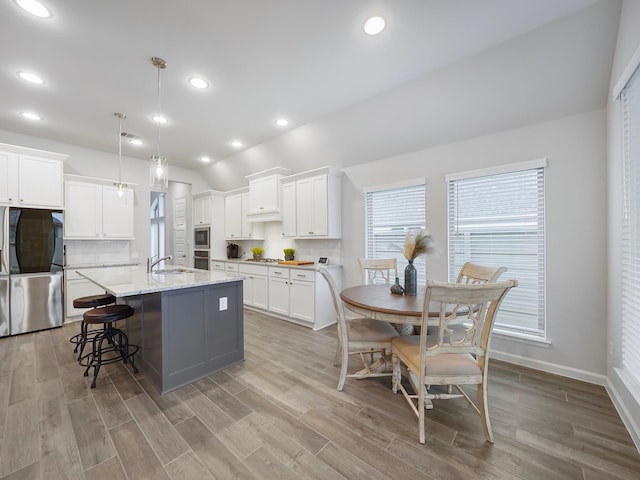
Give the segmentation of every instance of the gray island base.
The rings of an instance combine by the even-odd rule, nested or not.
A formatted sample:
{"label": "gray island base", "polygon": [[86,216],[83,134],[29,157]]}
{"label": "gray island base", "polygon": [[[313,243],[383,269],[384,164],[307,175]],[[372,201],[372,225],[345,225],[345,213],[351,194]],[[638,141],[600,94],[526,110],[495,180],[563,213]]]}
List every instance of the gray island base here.
{"label": "gray island base", "polygon": [[[119,274],[112,269],[79,271],[79,273],[118,297],[118,303],[125,303],[134,308],[136,314],[118,327],[127,331],[130,343],[137,344],[140,348],[135,358],[136,364],[161,393],[166,393],[242,361],[244,357],[243,326],[243,283],[241,277],[229,278],[212,272],[181,269],[180,274],[149,274],[125,266]],[[125,279],[127,273],[133,274],[133,278]]]}

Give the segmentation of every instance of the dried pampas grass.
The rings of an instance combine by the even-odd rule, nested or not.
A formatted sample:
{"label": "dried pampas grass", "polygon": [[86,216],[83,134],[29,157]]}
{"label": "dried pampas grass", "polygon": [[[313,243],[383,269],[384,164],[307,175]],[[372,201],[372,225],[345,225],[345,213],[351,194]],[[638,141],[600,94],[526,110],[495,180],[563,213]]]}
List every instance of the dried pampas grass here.
{"label": "dried pampas grass", "polygon": [[412,261],[420,255],[433,253],[435,249],[434,246],[434,241],[432,237],[424,228],[414,233],[410,231],[406,235],[404,245],[402,250],[404,255],[407,260]]}

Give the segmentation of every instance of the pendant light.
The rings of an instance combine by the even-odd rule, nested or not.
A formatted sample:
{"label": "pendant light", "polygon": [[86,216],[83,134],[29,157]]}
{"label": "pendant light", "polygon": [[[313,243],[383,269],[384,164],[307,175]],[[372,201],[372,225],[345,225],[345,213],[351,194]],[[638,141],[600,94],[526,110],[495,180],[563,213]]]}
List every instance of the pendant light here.
{"label": "pendant light", "polygon": [[158,189],[166,189],[168,186],[168,160],[160,154],[160,121],[157,120],[161,117],[160,105],[161,107],[161,94],[160,71],[168,66],[163,59],[156,57],[152,57],[151,61],[154,66],[157,67],[157,82],[158,92],[157,90],[158,101],[156,118],[157,128],[157,153],[150,158],[150,182],[151,188]]}
{"label": "pendant light", "polygon": [[114,113],[114,116],[118,117],[119,132],[118,136],[119,142],[118,147],[119,171],[118,182],[113,185],[118,188],[117,195],[120,197],[124,196],[124,190],[128,185],[122,183],[122,121],[127,115],[120,113]]}

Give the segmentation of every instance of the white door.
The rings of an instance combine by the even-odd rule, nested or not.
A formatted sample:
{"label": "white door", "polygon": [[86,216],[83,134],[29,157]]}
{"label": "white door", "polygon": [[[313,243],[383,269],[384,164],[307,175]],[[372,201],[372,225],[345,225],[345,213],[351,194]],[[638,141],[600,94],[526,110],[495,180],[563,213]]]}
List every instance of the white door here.
{"label": "white door", "polygon": [[177,196],[173,203],[173,249],[174,255],[173,264],[183,266],[191,266],[187,260],[188,249],[186,232],[187,234],[187,227],[186,196]]}

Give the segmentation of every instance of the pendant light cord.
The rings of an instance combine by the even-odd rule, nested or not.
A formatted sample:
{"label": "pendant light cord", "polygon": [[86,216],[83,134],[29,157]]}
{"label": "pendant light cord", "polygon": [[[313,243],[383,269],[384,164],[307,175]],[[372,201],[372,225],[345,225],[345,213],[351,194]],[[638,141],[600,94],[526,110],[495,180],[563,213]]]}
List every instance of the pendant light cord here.
{"label": "pendant light cord", "polygon": [[158,102],[156,118],[157,128],[157,135],[158,139],[157,144],[157,155],[160,159],[160,123],[161,99],[161,75],[160,73],[161,67],[159,63],[157,66],[157,83],[158,89],[157,87]]}

